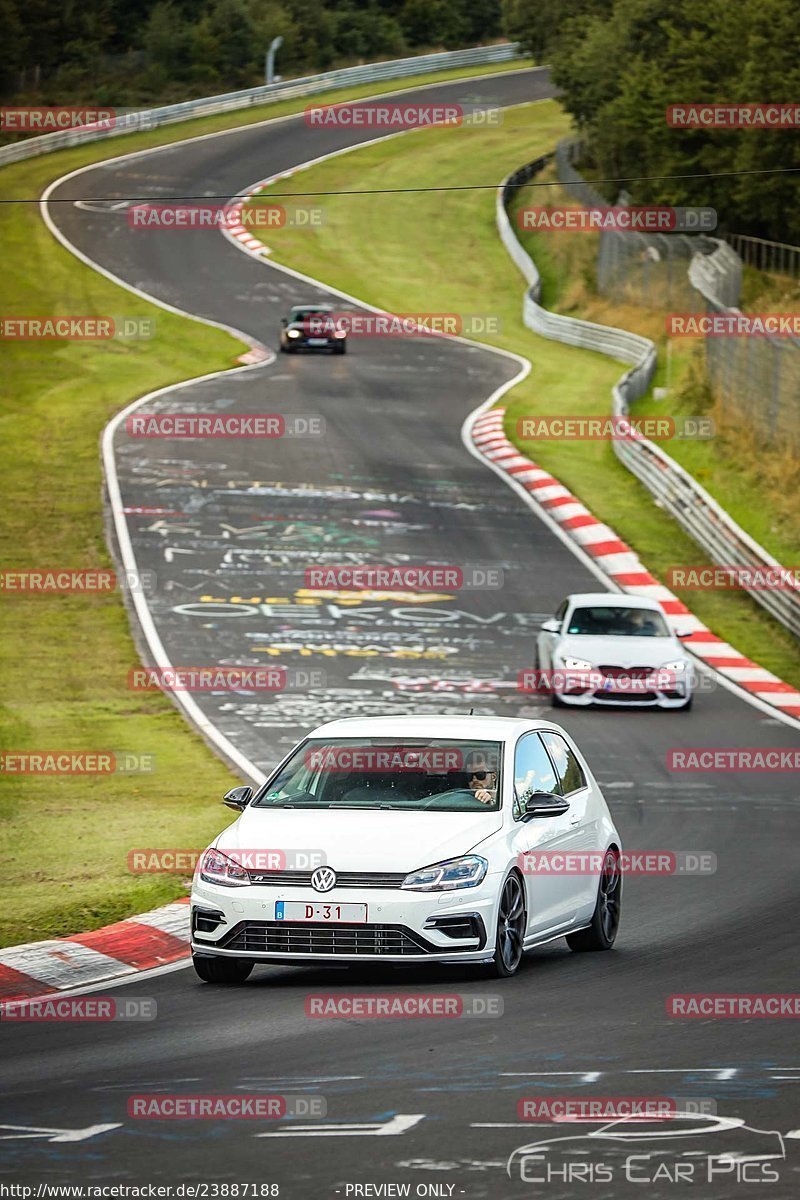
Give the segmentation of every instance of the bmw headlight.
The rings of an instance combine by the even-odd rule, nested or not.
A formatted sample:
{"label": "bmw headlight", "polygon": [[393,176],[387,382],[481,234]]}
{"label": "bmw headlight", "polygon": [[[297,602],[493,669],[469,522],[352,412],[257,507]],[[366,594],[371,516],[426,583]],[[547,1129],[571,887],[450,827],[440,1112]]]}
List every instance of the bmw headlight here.
{"label": "bmw headlight", "polygon": [[294,339],[301,337],[301,331],[292,329],[287,331],[287,337]]}
{"label": "bmw headlight", "polygon": [[462,858],[446,861],[409,874],[402,882],[400,889],[426,891],[454,890],[476,886],[482,882],[488,870],[488,862],[480,856],[472,855]]}
{"label": "bmw headlight", "polygon": [[675,660],[662,665],[660,669],[665,671],[682,672],[686,670],[688,666],[687,662],[684,660]]}
{"label": "bmw headlight", "polygon": [[215,849],[208,849],[202,857],[199,873],[200,879],[207,882],[228,886],[245,886],[251,883],[248,872],[236,862]]}
{"label": "bmw headlight", "polygon": [[567,670],[590,670],[593,664],[589,661],[580,658],[572,657],[564,657],[564,665]]}

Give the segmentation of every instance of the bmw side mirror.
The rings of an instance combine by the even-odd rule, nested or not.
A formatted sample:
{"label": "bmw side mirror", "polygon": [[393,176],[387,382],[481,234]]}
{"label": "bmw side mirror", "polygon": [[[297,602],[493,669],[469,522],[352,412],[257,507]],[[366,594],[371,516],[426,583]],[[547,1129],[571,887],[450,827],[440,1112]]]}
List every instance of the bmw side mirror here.
{"label": "bmw side mirror", "polygon": [[555,618],[550,618],[541,625],[541,629],[543,632],[554,633],[558,633],[560,624]]}
{"label": "bmw side mirror", "polygon": [[288,324],[288,320],[285,318],[281,318],[281,319],[280,323],[283,328],[286,328]]}
{"label": "bmw side mirror", "polygon": [[528,798],[523,815],[523,821],[536,818],[550,817],[562,815],[568,811],[570,804],[561,796],[547,792],[537,792]]}
{"label": "bmw side mirror", "polygon": [[693,632],[692,630],[684,629],[675,629],[675,636],[679,639],[686,639],[691,637]]}
{"label": "bmw side mirror", "polygon": [[253,789],[248,786],[238,786],[226,793],[223,799],[223,803],[228,807],[234,810],[241,812],[246,808],[253,796]]}

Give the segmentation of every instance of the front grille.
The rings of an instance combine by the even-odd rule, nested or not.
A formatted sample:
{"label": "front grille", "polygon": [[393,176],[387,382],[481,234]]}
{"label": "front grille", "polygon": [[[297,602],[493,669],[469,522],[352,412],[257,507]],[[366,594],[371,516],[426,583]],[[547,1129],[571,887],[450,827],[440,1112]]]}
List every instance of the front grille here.
{"label": "front grille", "polygon": [[[406,875],[402,873],[372,872],[337,872],[337,880],[336,887],[351,888],[399,888]],[[279,870],[268,872],[248,872],[252,882],[267,886],[296,886],[311,887],[311,872],[298,870]]]}
{"label": "front grille", "polygon": [[623,667],[616,665],[599,665],[597,669],[606,676],[610,678],[645,679],[649,676],[657,674],[658,668],[646,666],[641,666]]}
{"label": "front grille", "polygon": [[430,952],[431,946],[416,938],[403,926],[381,925],[326,925],[315,923],[252,921],[238,924],[218,945],[222,948],[243,953],[284,953],[318,955],[417,955]]}
{"label": "front grille", "polygon": [[601,690],[594,693],[593,698],[600,702],[605,701],[611,703],[624,703],[628,702],[637,703],[652,701],[657,699],[656,693],[651,691],[610,691],[606,692]]}

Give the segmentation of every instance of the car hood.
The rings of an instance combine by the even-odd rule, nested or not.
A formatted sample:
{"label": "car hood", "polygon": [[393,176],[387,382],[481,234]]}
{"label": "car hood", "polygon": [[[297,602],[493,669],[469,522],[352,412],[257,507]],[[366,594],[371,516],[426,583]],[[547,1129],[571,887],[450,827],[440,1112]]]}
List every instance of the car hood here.
{"label": "car hood", "polygon": [[569,656],[589,661],[594,665],[611,665],[623,667],[644,666],[657,668],[678,658],[686,659],[686,652],[680,642],[671,637],[665,638],[618,636],[567,636],[558,643],[557,652],[562,656]]}
{"label": "car hood", "polygon": [[264,808],[248,808],[236,822],[222,833],[215,844],[223,853],[230,850],[322,851],[326,862],[336,870],[407,872],[466,853],[502,827],[502,812],[411,812],[376,810],[283,810]]}

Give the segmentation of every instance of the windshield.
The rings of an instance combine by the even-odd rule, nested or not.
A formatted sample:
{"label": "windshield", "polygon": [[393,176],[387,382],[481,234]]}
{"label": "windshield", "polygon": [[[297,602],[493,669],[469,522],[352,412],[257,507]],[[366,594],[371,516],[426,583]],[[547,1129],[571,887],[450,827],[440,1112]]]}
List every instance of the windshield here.
{"label": "windshield", "polygon": [[304,308],[295,308],[291,310],[290,319],[290,323],[302,323],[312,320],[322,322],[332,319],[332,312],[328,309]]}
{"label": "windshield", "polygon": [[491,811],[500,808],[501,743],[494,741],[415,739],[357,739],[307,740],[277,774],[263,789],[250,807],[297,808],[386,809],[410,811]]}
{"label": "windshield", "polygon": [[568,635],[659,637],[671,637],[670,631],[663,616],[654,610],[632,607],[592,606],[578,608],[574,610],[569,619],[567,630]]}

